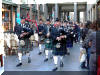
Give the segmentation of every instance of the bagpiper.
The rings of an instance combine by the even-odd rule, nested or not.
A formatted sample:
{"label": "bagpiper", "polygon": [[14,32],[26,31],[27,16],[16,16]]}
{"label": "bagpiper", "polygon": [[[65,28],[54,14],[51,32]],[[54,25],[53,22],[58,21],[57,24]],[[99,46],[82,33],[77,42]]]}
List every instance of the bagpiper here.
{"label": "bagpiper", "polygon": [[22,65],[22,55],[25,53],[27,55],[28,59],[28,63],[31,63],[30,53],[31,47],[30,49],[31,44],[29,39],[32,34],[32,32],[30,28],[30,25],[27,23],[25,23],[25,17],[21,17],[21,22],[20,26],[21,32],[18,36],[19,40],[19,44],[18,53],[18,57],[19,63],[15,66],[18,67]]}
{"label": "bagpiper", "polygon": [[73,40],[74,40],[73,36],[74,34],[73,30],[73,26],[72,22],[69,22],[68,31],[67,44],[67,48],[72,48],[73,46]]}
{"label": "bagpiper", "polygon": [[64,20],[63,26],[65,27],[63,28],[66,33],[67,38],[66,41],[66,50],[68,55],[70,55],[70,47],[68,41],[69,43],[70,39],[69,28],[70,28],[69,25],[68,21]]}
{"label": "bagpiper", "polygon": [[45,53],[46,57],[44,61],[44,62],[48,61],[49,57],[49,53],[50,54],[50,58],[52,58],[52,43],[51,32],[53,25],[50,24],[50,19],[47,19],[46,23],[44,29],[45,27]]}
{"label": "bagpiper", "polygon": [[44,24],[42,19],[39,20],[38,30],[39,42],[39,51],[38,55],[41,55],[43,51],[42,49],[42,45],[44,41],[44,30],[45,32],[44,28]]}
{"label": "bagpiper", "polygon": [[55,66],[53,70],[51,71],[56,71],[58,68],[58,60],[60,56],[60,67],[63,67],[63,57],[66,53],[66,34],[61,26],[61,25],[60,21],[57,17],[55,25],[53,28],[51,33],[52,35],[51,34],[53,41],[53,57]]}

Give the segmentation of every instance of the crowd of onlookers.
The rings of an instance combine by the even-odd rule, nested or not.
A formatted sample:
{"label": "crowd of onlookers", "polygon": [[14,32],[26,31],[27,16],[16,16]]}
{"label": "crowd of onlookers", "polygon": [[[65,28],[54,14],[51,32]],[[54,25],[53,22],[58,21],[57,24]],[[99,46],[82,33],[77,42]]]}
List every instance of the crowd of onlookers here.
{"label": "crowd of onlookers", "polygon": [[95,71],[98,70],[97,74],[98,72],[98,75],[100,75],[100,49],[99,51],[100,47],[100,42],[99,44],[100,36],[100,20],[98,20],[93,22],[88,21],[85,25],[81,24],[80,23],[80,27],[81,37],[83,42],[82,43],[82,49],[83,47],[86,51],[86,59],[81,65],[82,68],[88,68],[90,72],[91,71]]}

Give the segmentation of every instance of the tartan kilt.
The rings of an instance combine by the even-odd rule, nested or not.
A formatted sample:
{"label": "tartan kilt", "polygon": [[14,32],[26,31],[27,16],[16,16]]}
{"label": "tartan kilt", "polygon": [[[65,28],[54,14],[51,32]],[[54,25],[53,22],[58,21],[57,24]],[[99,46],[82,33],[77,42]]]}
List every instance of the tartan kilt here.
{"label": "tartan kilt", "polygon": [[67,48],[69,48],[73,47],[72,41],[71,40],[67,40],[67,45],[66,43]]}
{"label": "tartan kilt", "polygon": [[28,52],[31,51],[32,47],[31,40],[30,42],[29,38],[24,38],[26,39],[23,39],[25,43],[24,47],[23,45],[22,47],[19,42],[19,46],[18,51],[24,52]]}
{"label": "tartan kilt", "polygon": [[56,48],[56,45],[54,45],[53,48],[53,55],[57,55],[58,57],[58,55],[62,56],[66,55],[67,51],[66,50],[66,45],[61,45],[61,47],[60,48]]}
{"label": "tartan kilt", "polygon": [[45,40],[45,37],[43,36],[39,36],[39,44],[43,44]]}
{"label": "tartan kilt", "polygon": [[[51,46],[53,46],[52,41],[51,39],[45,39],[45,51],[47,49],[48,50],[52,50],[53,47]],[[51,41],[49,42],[51,43],[47,43],[47,40]]]}

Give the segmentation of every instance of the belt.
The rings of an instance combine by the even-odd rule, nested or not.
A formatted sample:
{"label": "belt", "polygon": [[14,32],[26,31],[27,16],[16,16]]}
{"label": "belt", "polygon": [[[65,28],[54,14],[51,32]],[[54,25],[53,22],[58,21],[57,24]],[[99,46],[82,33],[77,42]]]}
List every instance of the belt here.
{"label": "belt", "polygon": [[91,52],[91,54],[95,54],[97,52]]}

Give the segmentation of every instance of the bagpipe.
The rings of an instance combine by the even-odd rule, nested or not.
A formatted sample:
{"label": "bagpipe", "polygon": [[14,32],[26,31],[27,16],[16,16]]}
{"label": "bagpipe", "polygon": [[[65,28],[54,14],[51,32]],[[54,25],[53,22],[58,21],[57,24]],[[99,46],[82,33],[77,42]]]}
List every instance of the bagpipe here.
{"label": "bagpipe", "polygon": [[56,48],[60,48],[62,44],[64,44],[65,41],[66,43],[66,37],[67,39],[66,33],[63,28],[62,26],[59,30],[59,38],[57,44],[56,43]]}
{"label": "bagpipe", "polygon": [[33,35],[33,33],[32,29],[25,27],[27,28],[23,28],[23,30],[21,34],[20,33],[20,38],[30,38],[31,35]]}

